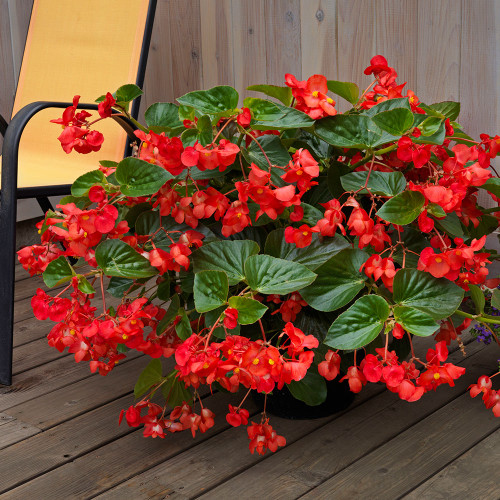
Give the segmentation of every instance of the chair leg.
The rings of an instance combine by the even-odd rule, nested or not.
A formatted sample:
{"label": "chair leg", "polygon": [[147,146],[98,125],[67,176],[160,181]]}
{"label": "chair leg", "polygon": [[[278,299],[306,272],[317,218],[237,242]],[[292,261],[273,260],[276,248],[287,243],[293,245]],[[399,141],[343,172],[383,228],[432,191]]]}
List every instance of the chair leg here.
{"label": "chair leg", "polygon": [[1,320],[0,331],[0,384],[8,385],[12,385],[12,368],[14,312],[15,256],[16,234],[16,200],[8,200],[12,203],[5,203],[4,193],[2,193],[2,206],[0,212],[0,231],[3,241],[2,250],[0,253],[0,316]]}
{"label": "chair leg", "polygon": [[54,209],[48,197],[37,197],[36,199],[38,203],[44,214],[49,210],[54,210]]}

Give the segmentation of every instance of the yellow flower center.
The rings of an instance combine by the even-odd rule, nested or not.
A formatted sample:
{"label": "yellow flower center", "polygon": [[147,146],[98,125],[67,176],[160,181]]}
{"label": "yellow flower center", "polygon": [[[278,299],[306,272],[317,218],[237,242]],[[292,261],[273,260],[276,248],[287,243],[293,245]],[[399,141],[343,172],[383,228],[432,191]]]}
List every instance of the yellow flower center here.
{"label": "yellow flower center", "polygon": [[318,91],[313,91],[312,94],[313,97],[318,97],[319,93]]}
{"label": "yellow flower center", "polygon": [[203,366],[204,370],[205,369],[209,368],[209,365],[206,361]]}
{"label": "yellow flower center", "polygon": [[307,231],[303,231],[302,235],[303,234],[305,236],[309,235],[308,234],[308,232]]}
{"label": "yellow flower center", "polygon": [[435,373],[434,375],[434,379],[437,380],[440,378],[440,374],[439,373]]}
{"label": "yellow flower center", "polygon": [[129,336],[125,334],[123,334],[122,337],[123,340],[128,340]]}
{"label": "yellow flower center", "polygon": [[251,362],[255,365],[259,364],[260,361],[259,358],[256,358]]}
{"label": "yellow flower center", "polygon": [[332,104],[334,102],[332,98],[329,97],[326,99],[329,104]]}
{"label": "yellow flower center", "polygon": [[434,260],[438,263],[441,263],[442,261],[443,260],[439,257],[438,257]]}
{"label": "yellow flower center", "polygon": [[72,328],[69,332],[71,336],[72,334],[72,336],[76,335],[76,331],[73,329]]}
{"label": "yellow flower center", "polygon": [[296,174],[299,176],[303,175],[303,169],[302,171],[301,169],[297,171]]}
{"label": "yellow flower center", "polygon": [[271,366],[275,364],[274,360],[270,359],[269,358],[268,362]]}

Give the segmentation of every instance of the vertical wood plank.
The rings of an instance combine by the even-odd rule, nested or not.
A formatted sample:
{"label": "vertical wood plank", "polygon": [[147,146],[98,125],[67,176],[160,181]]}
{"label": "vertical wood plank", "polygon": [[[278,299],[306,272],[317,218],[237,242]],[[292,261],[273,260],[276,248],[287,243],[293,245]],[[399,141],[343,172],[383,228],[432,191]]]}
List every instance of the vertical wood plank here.
{"label": "vertical wood plank", "polygon": [[241,97],[248,96],[249,92],[245,90],[248,85],[267,83],[266,58],[266,45],[265,12],[264,0],[232,0],[232,12],[233,44],[234,78],[235,86]]}
{"label": "vertical wood plank", "polygon": [[232,47],[231,4],[230,0],[203,0],[200,5],[201,27],[201,37],[203,57],[202,59],[203,77],[203,88],[207,89],[217,85],[234,85],[233,58]]}
{"label": "vertical wood plank", "polygon": [[200,89],[202,85],[202,67],[200,5],[200,0],[172,0],[169,2],[170,24],[170,45],[172,57],[172,67],[171,65],[173,93],[175,98],[181,96],[187,92]]}
{"label": "vertical wood plank", "polygon": [[390,66],[395,68],[398,74],[398,84],[408,82],[403,92],[403,96],[409,88],[418,95],[417,82],[417,75],[419,63],[417,59],[418,43],[417,14],[418,0],[378,0],[376,12],[376,53],[385,56]]}
{"label": "vertical wood plank", "polygon": [[418,5],[418,43],[417,58],[415,62],[417,69],[417,82],[418,96],[420,100],[429,104],[446,100],[460,100],[459,86],[460,70],[460,35],[461,7],[460,3],[454,0],[441,0],[437,3],[433,0],[419,0]]}
{"label": "vertical wood plank", "polygon": [[[337,0],[338,12],[338,54],[338,78],[342,81],[351,81],[357,83],[360,88],[360,93],[373,81],[372,77],[364,75],[363,71],[369,64],[371,59],[376,53],[376,13],[377,3],[369,0]],[[350,106],[341,101],[338,107],[339,111],[344,111]]]}
{"label": "vertical wood plank", "polygon": [[159,0],[157,4],[149,52],[144,85],[144,95],[141,102],[141,108],[139,117],[142,117],[145,110],[152,104],[156,102],[172,102],[176,97],[173,90],[172,55],[170,47],[170,19],[169,4],[168,0]]}
{"label": "vertical wood plank", "polygon": [[301,0],[301,9],[300,13],[301,29],[301,60],[302,78],[305,79],[314,74],[323,74],[329,79],[338,80],[337,57],[337,5],[336,0]]}
{"label": "vertical wood plank", "polygon": [[16,85],[21,65],[30,18],[33,4],[33,0],[8,0],[8,8],[12,33],[12,45],[13,61],[14,77]]}
{"label": "vertical wood plank", "polygon": [[300,5],[299,0],[273,0],[265,3],[266,41],[267,50],[266,53],[267,83],[277,85],[283,85],[286,73],[294,74],[297,78],[301,79],[301,36],[300,13]]}
{"label": "vertical wood plank", "polygon": [[[1,74],[0,93],[0,114],[9,122],[13,103],[13,99],[15,87],[15,83],[13,67],[12,46],[11,38],[10,23],[8,12],[8,0],[0,0],[0,12],[3,12],[0,16],[0,66],[2,70]],[[1,145],[1,136],[0,143]]]}

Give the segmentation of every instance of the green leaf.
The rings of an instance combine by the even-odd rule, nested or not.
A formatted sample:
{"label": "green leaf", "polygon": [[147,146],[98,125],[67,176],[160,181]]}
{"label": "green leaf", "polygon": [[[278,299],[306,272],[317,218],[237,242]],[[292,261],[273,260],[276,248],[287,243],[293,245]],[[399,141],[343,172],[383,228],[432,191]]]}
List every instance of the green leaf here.
{"label": "green leaf", "polygon": [[[419,128],[422,128],[422,124],[426,124],[424,126],[426,134],[422,133],[422,135],[418,138],[412,138],[413,142],[420,144],[435,144],[442,145],[446,136],[446,128],[444,122],[438,118],[432,117],[425,119],[419,126]],[[438,120],[441,122],[435,132],[432,132],[435,128],[437,122],[433,120]],[[428,123],[427,120],[431,120]]]}
{"label": "green leaf", "polygon": [[369,258],[368,254],[360,250],[350,248],[341,251],[315,270],[318,275],[314,283],[300,292],[305,301],[313,308],[320,311],[333,311],[348,304],[365,286],[366,275],[360,271],[360,267]]}
{"label": "green leaf", "polygon": [[260,293],[267,294],[275,294],[284,295],[301,289],[313,282],[317,275],[304,266],[295,262],[276,258],[268,255],[255,255],[250,257],[246,260],[244,265],[246,280],[251,289]]}
{"label": "green leaf", "polygon": [[344,192],[341,182],[341,177],[351,172],[349,166],[344,163],[334,160],[330,160],[330,165],[328,169],[327,176],[327,186],[329,191],[333,197],[338,199]]}
{"label": "green leaf", "polygon": [[268,309],[268,307],[256,300],[246,297],[233,296],[229,298],[228,302],[229,306],[238,310],[238,323],[243,325],[252,324],[259,320],[265,313]]}
{"label": "green leaf", "polygon": [[442,123],[442,121],[440,118],[431,116],[425,119],[418,127],[421,131],[423,136],[430,136],[436,133],[439,129]]}
{"label": "green leaf", "polygon": [[198,312],[204,313],[226,304],[229,287],[227,274],[222,271],[209,270],[196,273],[194,277],[194,295],[195,307]]}
{"label": "green leaf", "polygon": [[443,208],[439,205],[435,203],[427,203],[429,204],[425,207],[428,212],[433,216],[439,218],[444,218],[446,217],[446,213]]}
{"label": "green leaf", "polygon": [[410,110],[403,108],[395,108],[391,110],[384,111],[373,116],[372,119],[375,124],[383,130],[394,136],[401,136],[411,128],[413,124],[413,115]]}
{"label": "green leaf", "polygon": [[459,115],[460,111],[460,103],[452,101],[444,101],[427,106],[422,104],[418,105],[423,109],[429,114],[431,115],[435,113],[442,118],[448,118],[451,120],[456,120]]}
{"label": "green leaf", "polygon": [[417,218],[420,214],[426,198],[419,192],[415,191],[403,191],[403,192],[386,201],[382,207],[377,211],[377,215],[385,221],[400,225],[405,225],[410,223]]}
{"label": "green leaf", "polygon": [[326,380],[318,373],[312,371],[308,371],[303,379],[299,381],[293,381],[287,385],[288,389],[295,398],[304,402],[310,406],[315,406],[319,405],[325,401],[327,396],[327,389]]}
{"label": "green leaf", "polygon": [[277,99],[282,102],[286,106],[290,106],[292,99],[292,93],[291,88],[287,87],[283,87],[272,85],[254,85],[247,87],[247,90],[259,92],[264,93],[264,94]]}
{"label": "green leaf", "polygon": [[[368,181],[368,187],[372,193],[385,196],[395,196],[403,191],[406,187],[406,180],[404,176],[401,172],[386,172],[372,171]],[[345,191],[357,191],[365,185],[368,172],[364,171],[359,172],[353,172],[345,175],[340,178],[342,186]],[[362,189],[360,193],[367,193],[367,189]]]}
{"label": "green leaf", "polygon": [[422,311],[411,307],[397,306],[394,309],[394,315],[395,321],[401,325],[406,330],[413,334],[420,336],[430,336],[440,327],[433,318],[433,317]]}
{"label": "green leaf", "polygon": [[134,284],[134,280],[126,278],[112,277],[109,282],[107,290],[111,295],[115,297],[120,298],[130,289],[131,289]]}
{"label": "green leaf", "polygon": [[158,324],[156,331],[157,335],[162,334],[167,328],[177,315],[180,305],[180,301],[179,296],[176,294],[172,296],[168,309],[165,314]]}
{"label": "green leaf", "polygon": [[213,131],[211,121],[209,115],[204,115],[198,119],[197,126],[197,137],[199,142],[204,146],[205,146],[211,143],[213,139]]}
{"label": "green leaf", "polygon": [[333,93],[342,97],[346,100],[353,105],[357,103],[359,96],[359,90],[358,86],[354,83],[348,82],[344,82],[332,80],[328,80],[327,83],[328,90],[329,90]]}
{"label": "green leaf", "polygon": [[237,108],[239,97],[238,92],[233,88],[229,86],[217,86],[207,90],[203,90],[190,92],[176,99],[182,105],[191,107],[203,114],[219,114]]}
{"label": "green leaf", "polygon": [[193,253],[191,257],[193,264],[193,269],[195,273],[206,270],[212,270],[223,271],[227,274],[230,286],[237,284],[245,278],[244,264],[248,257],[258,253],[260,249],[256,242],[249,240],[235,240],[233,241],[219,241],[204,245]]}
{"label": "green leaf", "polygon": [[133,157],[128,157],[120,162],[115,173],[116,179],[120,184],[121,190],[124,195],[134,197],[147,196],[155,193],[170,179],[174,177],[164,168]]}
{"label": "green leaf", "polygon": [[382,135],[382,131],[369,117],[362,115],[336,115],[336,116],[319,120],[316,124],[315,129],[316,134],[326,142],[334,146],[345,148],[354,148],[361,149],[370,148],[377,144]]}
{"label": "green leaf", "polygon": [[180,406],[185,402],[189,403],[192,399],[192,395],[190,391],[185,386],[184,382],[180,380],[174,376],[170,376],[167,380],[162,386],[162,393],[171,408],[178,406]]}
{"label": "green leaf", "polygon": [[75,180],[71,188],[71,192],[72,196],[76,197],[80,197],[87,196],[89,189],[95,185],[104,185],[107,183],[105,175],[99,170],[93,170],[82,175]]}
{"label": "green leaf", "polygon": [[116,92],[113,94],[117,103],[120,104],[126,104],[131,101],[135,99],[143,94],[143,92],[137,85],[133,84],[127,84],[118,88]]}
{"label": "green leaf", "polygon": [[50,288],[61,284],[70,281],[75,274],[74,270],[72,268],[64,256],[61,256],[56,259],[50,262],[43,273],[43,279],[46,285]]}
{"label": "green leaf", "polygon": [[300,128],[307,128],[312,126],[315,122],[308,115],[294,108],[287,107],[281,104],[258,98],[246,98],[244,101],[244,106],[249,108],[253,112],[254,121],[252,128],[260,130],[280,130]]}
{"label": "green leaf", "polygon": [[381,297],[377,295],[365,295],[356,301],[348,310],[343,313],[334,321],[329,330],[324,343],[330,347],[336,349],[348,350],[357,349],[366,345],[373,341],[379,334],[389,316],[389,307],[386,301]]}
{"label": "green leaf", "polygon": [[162,381],[162,364],[160,359],[152,359],[139,376],[134,388],[134,396],[138,398],[145,393],[152,387]]}
{"label": "green leaf", "polygon": [[381,102],[374,106],[363,112],[363,115],[370,117],[372,117],[380,113],[391,110],[397,108],[403,108],[407,109],[411,111],[411,107],[409,103],[409,99],[406,97],[403,98],[389,99]]}
{"label": "green leaf", "polygon": [[97,246],[95,256],[98,265],[103,271],[105,275],[127,278],[145,278],[158,274],[158,270],[150,265],[149,260],[140,254],[133,248],[122,240],[114,239],[109,240],[105,240]]}
{"label": "green leaf", "polygon": [[496,309],[500,310],[500,291],[499,289],[495,289],[492,293],[491,299],[491,303],[492,307],[496,308]]}
{"label": "green leaf", "polygon": [[192,335],[192,330],[189,319],[184,309],[179,309],[177,315],[181,315],[181,320],[175,327],[176,332],[178,336],[181,340],[185,340]]}
{"label": "green leaf", "polygon": [[170,280],[167,275],[165,280],[159,283],[157,290],[157,298],[163,301],[166,301],[170,299],[171,292],[170,291]]}
{"label": "green leaf", "polygon": [[155,103],[147,109],[144,116],[147,127],[154,132],[157,133],[165,132],[169,134],[176,129],[180,129],[183,128],[183,124],[179,118],[179,107],[172,103]]}
{"label": "green leaf", "polygon": [[471,297],[474,303],[477,315],[478,314],[483,314],[484,312],[485,302],[485,298],[484,294],[480,288],[478,286],[474,285],[469,285],[469,289]]}
{"label": "green leaf", "polygon": [[464,238],[464,232],[460,220],[455,212],[451,212],[443,219],[437,220],[436,223],[437,227],[445,232],[454,238],[457,237]]}
{"label": "green leaf", "polygon": [[496,177],[493,177],[489,179],[485,183],[477,187],[484,189],[493,194],[497,197],[500,197],[500,178]]}
{"label": "green leaf", "polygon": [[332,238],[326,237],[321,241],[318,234],[313,234],[311,244],[303,248],[299,248],[294,244],[286,243],[284,235],[284,229],[277,229],[269,233],[265,245],[265,253],[274,257],[299,263],[313,271],[333,256],[337,254],[342,250],[350,246],[348,242],[340,235],[336,235]]}
{"label": "green leaf", "polygon": [[445,278],[435,278],[427,272],[410,269],[402,269],[397,272],[394,278],[393,287],[394,292],[393,295],[394,300],[398,305],[410,307],[420,310],[428,314],[437,320],[449,317],[454,313],[459,306],[463,298],[464,290]]}
{"label": "green leaf", "polygon": [[82,293],[89,294],[94,294],[95,290],[92,286],[84,276],[79,274],[77,275],[78,279],[78,288]]}

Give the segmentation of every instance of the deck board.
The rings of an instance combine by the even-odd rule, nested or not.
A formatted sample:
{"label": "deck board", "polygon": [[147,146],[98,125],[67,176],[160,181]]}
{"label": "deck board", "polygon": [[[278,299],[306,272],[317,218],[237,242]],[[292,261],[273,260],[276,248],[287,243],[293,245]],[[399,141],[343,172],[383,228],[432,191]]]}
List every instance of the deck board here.
{"label": "deck board", "polygon": [[[164,440],[143,439],[141,430],[117,425],[118,413],[133,402],[132,388],[138,375],[148,361],[147,357],[136,354],[123,361],[106,377],[91,374],[86,363],[76,364],[72,355],[59,353],[47,345],[45,337],[52,327],[52,322],[40,322],[32,316],[30,301],[40,281],[24,279],[18,281],[14,343],[14,385],[0,388],[0,493],[0,499],[124,499],[203,498],[215,500],[238,497],[242,499],[349,498],[397,498],[435,500],[447,498],[488,500],[500,498],[496,465],[500,457],[500,420],[465,392],[479,374],[491,372],[500,353],[465,336],[467,357],[456,349],[450,353],[450,361],[466,367],[467,371],[454,388],[442,387],[417,403],[409,404],[375,384],[367,385],[345,412],[316,420],[293,421],[271,416],[271,423],[287,440],[287,446],[276,453],[263,456],[249,454],[245,429],[230,428],[224,417],[227,404],[237,401],[236,396],[219,393],[206,395],[203,403],[217,414],[215,428],[193,439],[187,432],[167,436]],[[423,355],[433,340],[419,338],[417,355]],[[260,417],[252,403],[247,403],[255,422]]]}

